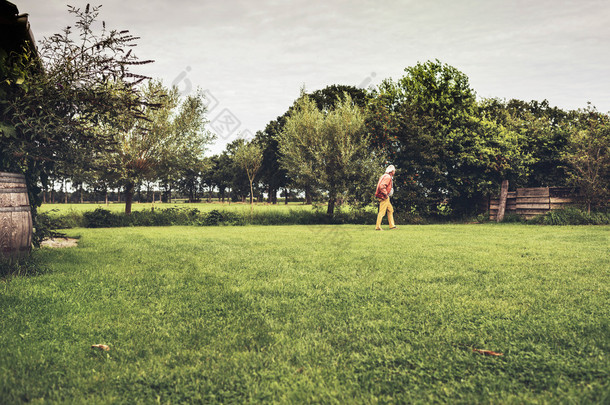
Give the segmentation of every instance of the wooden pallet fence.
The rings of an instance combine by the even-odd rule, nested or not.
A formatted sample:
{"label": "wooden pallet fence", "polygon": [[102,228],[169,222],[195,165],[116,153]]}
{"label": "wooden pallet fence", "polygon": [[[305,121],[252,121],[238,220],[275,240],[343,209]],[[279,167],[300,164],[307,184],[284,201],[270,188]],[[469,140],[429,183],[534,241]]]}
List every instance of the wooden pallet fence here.
{"label": "wooden pallet fence", "polygon": [[517,188],[516,209],[516,214],[526,219],[530,219],[538,215],[544,214],[550,210],[550,194],[549,187],[541,187],[537,188]]}
{"label": "wooden pallet fence", "polygon": [[[530,219],[538,215],[542,215],[551,210],[562,209],[580,202],[579,197],[571,188],[538,187],[536,188],[518,188],[516,191],[508,192],[505,214],[516,214],[525,219]],[[490,220],[495,220],[498,212],[500,200],[499,198],[490,198],[489,205]]]}
{"label": "wooden pallet fence", "polygon": [[[507,195],[507,199],[506,203],[505,214],[516,213],[516,199],[517,195],[516,191],[509,191]],[[495,220],[498,213],[500,201],[499,197],[495,198],[491,198],[489,202],[489,208],[488,208],[490,215],[490,220]]]}

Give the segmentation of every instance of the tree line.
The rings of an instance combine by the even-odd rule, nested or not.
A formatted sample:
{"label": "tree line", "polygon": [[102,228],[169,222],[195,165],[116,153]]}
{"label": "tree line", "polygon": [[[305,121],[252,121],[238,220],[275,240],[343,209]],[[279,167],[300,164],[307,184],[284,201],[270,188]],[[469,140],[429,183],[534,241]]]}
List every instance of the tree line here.
{"label": "tree line", "polygon": [[299,98],[281,115],[257,132],[252,140],[237,139],[227,145],[222,154],[204,156],[214,137],[205,127],[207,120],[204,96],[200,91],[181,98],[176,88],[168,88],[159,81],[132,72],[135,67],[152,62],[139,60],[133,52],[137,38],[124,31],[97,29],[99,8],[88,6],[83,10],[71,6],[70,11],[76,18],[75,26],[44,40],[38,52],[0,52],[0,170],[26,173],[34,212],[49,184],[69,180],[80,192],[122,190],[128,214],[134,193],[161,189],[165,199],[171,199],[172,192],[184,195],[191,201],[208,198],[239,200],[266,198],[276,204],[278,192],[302,196],[307,204],[323,199],[331,216],[338,204],[362,207],[373,202],[374,185],[384,166],[391,163],[398,167],[393,202],[398,210],[429,217],[440,216],[459,217],[473,213],[481,199],[497,192],[501,181],[507,178],[514,187],[543,186],[578,187],[589,208],[607,209],[610,179],[610,117],[590,106],[572,112],[550,106],[548,102],[477,98],[464,73],[435,59],[406,68],[402,78],[384,80],[378,87],[366,89],[336,84],[308,93],[303,89]]}

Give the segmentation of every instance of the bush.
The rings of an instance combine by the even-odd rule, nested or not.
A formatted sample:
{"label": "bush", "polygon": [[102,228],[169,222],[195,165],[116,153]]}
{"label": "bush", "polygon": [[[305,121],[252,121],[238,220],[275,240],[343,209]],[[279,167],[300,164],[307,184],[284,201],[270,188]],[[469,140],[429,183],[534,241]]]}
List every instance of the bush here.
{"label": "bush", "polygon": [[42,241],[47,238],[64,237],[65,235],[61,233],[56,231],[56,229],[61,229],[60,221],[55,218],[50,217],[47,213],[38,213],[34,218],[33,231],[32,242],[34,246],[39,247]]}
{"label": "bush", "polygon": [[219,211],[215,209],[205,214],[201,221],[201,225],[211,226],[218,225],[222,222],[224,218],[223,214]]}
{"label": "bush", "polygon": [[92,228],[97,228],[116,227],[121,226],[123,221],[115,214],[114,215],[111,211],[100,208],[98,208],[91,212],[85,212],[83,215],[85,222],[85,227]]}
{"label": "bush", "polygon": [[487,211],[483,213],[481,213],[475,216],[474,221],[479,223],[483,223],[491,221],[490,220],[490,213],[491,212]]}
{"label": "bush", "polygon": [[610,224],[610,213],[604,212],[596,212],[588,213],[581,209],[574,207],[570,207],[563,209],[550,211],[543,215],[538,216],[527,222],[533,224],[552,225],[605,225]]}
{"label": "bush", "polygon": [[506,213],[504,217],[501,222],[504,223],[518,223],[525,222],[525,221],[522,217],[515,213],[510,212],[512,213]]}

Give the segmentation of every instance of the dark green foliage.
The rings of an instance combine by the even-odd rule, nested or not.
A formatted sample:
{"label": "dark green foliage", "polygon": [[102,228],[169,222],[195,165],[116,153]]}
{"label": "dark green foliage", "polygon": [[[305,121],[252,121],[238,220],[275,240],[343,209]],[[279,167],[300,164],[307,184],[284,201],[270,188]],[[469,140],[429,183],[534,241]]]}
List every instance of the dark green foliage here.
{"label": "dark green foliage", "polygon": [[[99,7],[88,7],[84,10],[69,6],[69,11],[76,20],[73,28],[67,26],[61,34],[55,34],[42,41],[36,53],[26,46],[19,52],[6,53],[0,49],[0,170],[25,174],[29,192],[32,216],[36,222],[37,208],[42,202],[40,198],[41,186],[47,186],[48,176],[60,167],[76,180],[95,153],[108,148],[113,142],[112,138],[98,130],[120,115],[123,119],[140,117],[140,109],[145,102],[139,97],[137,86],[146,77],[132,73],[132,67],[152,61],[140,61],[129,48],[133,48],[137,39],[126,31],[109,30],[103,29],[101,33],[93,32],[99,12]],[[44,235],[34,235],[34,240],[40,240]],[[84,150],[89,154],[84,159]],[[36,230],[44,230],[43,225]]]}
{"label": "dark green foliage", "polygon": [[579,188],[588,212],[592,209],[604,210],[609,207],[610,197],[610,116],[599,113],[594,107],[578,111],[578,127],[571,131],[568,144],[563,154],[567,167],[568,180],[570,184]]}
{"label": "dark green foliage", "polygon": [[[101,208],[92,211],[82,213],[82,222],[84,227],[89,228],[125,227],[134,226],[172,226],[177,225],[190,226],[237,225],[245,224],[246,214],[227,212],[222,212],[217,210],[213,210],[209,212],[201,212],[195,208],[171,208],[152,210],[143,210],[135,211],[128,215],[124,213],[114,212]],[[69,221],[63,221],[61,216],[53,218],[59,224],[65,225]]]}
{"label": "dark green foliage", "polygon": [[504,223],[516,223],[525,222],[525,220],[520,216],[515,213],[506,213],[502,221]]}
{"label": "dark green foliage", "polygon": [[576,114],[572,112],[566,112],[556,107],[551,107],[546,100],[539,102],[534,100],[529,102],[513,99],[507,101],[496,99],[486,99],[479,102],[479,115],[494,122],[519,136],[520,149],[526,164],[521,171],[513,171],[507,178],[514,187],[538,187],[542,186],[561,187],[567,185],[564,161],[561,155],[565,148],[569,137],[569,131],[576,118]]}
{"label": "dark green foliage", "polygon": [[225,217],[220,211],[216,210],[211,210],[213,211],[208,212],[203,219],[202,224],[203,225],[218,225],[222,222]]}
{"label": "dark green foliage", "polygon": [[59,221],[52,217],[47,213],[41,213],[37,215],[33,218],[34,224],[33,225],[34,230],[32,240],[33,246],[39,247],[42,241],[47,238],[64,237],[65,235],[55,230],[59,229],[70,228],[74,226],[66,226]]}
{"label": "dark green foliage", "polygon": [[319,110],[324,111],[328,111],[333,109],[348,96],[354,104],[362,108],[366,107],[370,96],[367,91],[353,86],[339,85],[330,85],[323,89],[314,91],[309,95],[316,104]]}
{"label": "dark green foliage", "polygon": [[429,61],[405,69],[405,75],[397,81],[386,80],[380,87],[378,96],[370,103],[367,125],[375,146],[382,147],[390,162],[397,166],[395,204],[398,209],[429,217],[459,217],[472,214],[477,202],[482,196],[492,193],[503,178],[520,169],[522,163],[518,150],[517,137],[496,123],[478,115],[474,90],[470,88],[467,76],[455,68],[437,61]]}
{"label": "dark green foliage", "polygon": [[83,212],[76,212],[70,211],[59,214],[55,212],[59,210],[50,210],[52,211],[40,213],[38,216],[42,218],[39,220],[43,223],[43,227],[53,230],[86,227],[86,219]]}
{"label": "dark green foliage", "polygon": [[120,214],[112,213],[111,211],[99,208],[91,212],[85,212],[83,216],[85,220],[86,227],[91,228],[100,228],[113,227],[120,226],[121,222],[119,218]]}

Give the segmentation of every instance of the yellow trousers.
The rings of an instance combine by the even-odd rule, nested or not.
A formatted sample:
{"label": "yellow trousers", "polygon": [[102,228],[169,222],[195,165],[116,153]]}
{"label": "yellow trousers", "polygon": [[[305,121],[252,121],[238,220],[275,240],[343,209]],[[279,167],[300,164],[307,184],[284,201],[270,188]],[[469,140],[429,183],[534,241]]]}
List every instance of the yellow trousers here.
{"label": "yellow trousers", "polygon": [[395,226],[393,215],[394,210],[390,202],[390,198],[386,198],[385,200],[381,200],[379,206],[379,211],[376,224],[376,229],[381,229],[382,220],[385,215],[387,210],[388,221],[390,228],[394,228]]}

